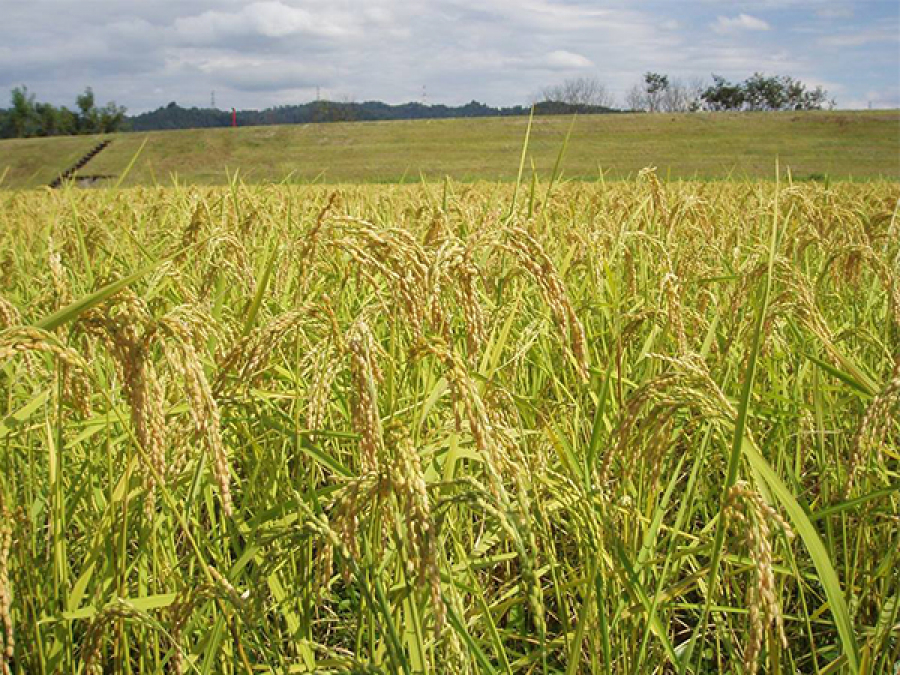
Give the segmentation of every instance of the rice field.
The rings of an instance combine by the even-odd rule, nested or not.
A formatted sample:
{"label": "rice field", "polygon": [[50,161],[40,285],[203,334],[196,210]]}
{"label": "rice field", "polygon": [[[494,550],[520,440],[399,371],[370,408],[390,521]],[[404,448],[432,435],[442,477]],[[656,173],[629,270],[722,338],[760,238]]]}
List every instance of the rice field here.
{"label": "rice field", "polygon": [[0,193],[0,673],[600,673],[894,673],[900,661],[900,184],[893,182],[797,184],[780,181],[666,182],[649,169],[630,181],[331,186],[243,185]]}

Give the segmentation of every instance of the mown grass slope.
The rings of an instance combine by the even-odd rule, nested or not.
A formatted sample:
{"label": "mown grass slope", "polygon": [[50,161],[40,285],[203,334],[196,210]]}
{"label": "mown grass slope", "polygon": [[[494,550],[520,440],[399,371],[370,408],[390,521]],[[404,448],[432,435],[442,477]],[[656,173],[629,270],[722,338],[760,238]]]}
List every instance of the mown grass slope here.
{"label": "mown grass slope", "polygon": [[[121,174],[146,138],[146,144],[124,185],[171,184],[173,177],[192,184],[224,184],[235,171],[250,182],[282,181],[288,177],[301,182],[393,182],[450,177],[457,180],[514,180],[528,119],[524,118],[372,122],[178,131],[115,135],[113,144],[83,170],[90,174]],[[612,178],[631,176],[646,166],[656,166],[662,177],[717,179],[729,177],[772,178],[776,156],[796,177],[875,178],[900,179],[900,111],[663,115],[610,115],[584,116],[576,119],[563,168],[567,176],[594,179],[604,170]],[[0,141],[0,174],[7,173],[2,186],[10,189],[45,185],[97,142],[97,137]],[[530,160],[543,175],[549,173],[572,120],[568,117],[535,118],[529,150]]]}

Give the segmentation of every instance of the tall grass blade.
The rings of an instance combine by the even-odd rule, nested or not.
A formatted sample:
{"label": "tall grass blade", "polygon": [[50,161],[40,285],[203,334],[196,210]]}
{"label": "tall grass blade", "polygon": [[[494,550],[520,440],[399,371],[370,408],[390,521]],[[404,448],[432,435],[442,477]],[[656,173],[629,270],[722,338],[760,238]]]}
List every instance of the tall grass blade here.
{"label": "tall grass blade", "polygon": [[247,310],[246,317],[241,334],[244,338],[249,335],[254,325],[272,274],[278,254],[278,246],[274,245],[270,253],[261,278],[258,283],[256,292]]}
{"label": "tall grass blade", "polygon": [[561,175],[561,166],[567,150],[571,135],[577,119],[577,113],[573,116],[565,136],[564,141],[557,155],[545,195],[544,200],[545,208],[548,203],[554,186]]}
{"label": "tall grass blade", "polygon": [[142,152],[149,139],[149,136],[145,136],[141,144],[118,179],[113,187],[114,189],[118,189],[120,187],[131,171],[138,158]]}
{"label": "tall grass blade", "polygon": [[859,651],[848,606],[838,577],[831,562],[831,558],[809,517],[794,497],[789,489],[751,441],[745,438],[742,444],[742,451],[752,466],[762,477],[773,495],[786,511],[790,522],[802,540],[808,551],[818,574],[819,581],[824,589],[832,615],[840,637],[843,650],[849,668],[852,673],[859,673]]}
{"label": "tall grass blade", "polygon": [[51,331],[65,324],[75,320],[86,311],[96,306],[132,284],[159,266],[160,263],[154,263],[120,280],[113,282],[90,294],[56,311],[35,323],[34,327],[44,330]]}
{"label": "tall grass blade", "polygon": [[509,210],[507,214],[507,219],[511,218],[515,212],[517,204],[517,200],[525,165],[534,115],[534,106],[532,106],[530,112],[527,125],[525,137],[521,153],[518,171],[513,194]]}

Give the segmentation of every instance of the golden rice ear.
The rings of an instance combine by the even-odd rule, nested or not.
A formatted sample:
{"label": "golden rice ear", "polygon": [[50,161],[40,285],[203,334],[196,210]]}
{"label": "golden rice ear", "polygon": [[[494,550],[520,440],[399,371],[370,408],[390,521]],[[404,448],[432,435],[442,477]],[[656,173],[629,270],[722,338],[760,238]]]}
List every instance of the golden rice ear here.
{"label": "golden rice ear", "polygon": [[853,440],[852,449],[845,486],[845,495],[849,496],[852,490],[858,474],[867,464],[882,465],[884,455],[885,439],[900,413],[900,356],[898,356],[891,378],[881,392],[873,399],[865,413]]}
{"label": "golden rice ear", "polygon": [[22,323],[21,315],[18,309],[9,301],[0,294],[0,330],[16,326]]}
{"label": "golden rice ear", "polygon": [[353,422],[355,430],[359,435],[360,463],[362,472],[376,471],[380,468],[384,445],[378,403],[378,392],[376,381],[377,366],[374,362],[374,339],[365,320],[361,319],[355,323],[347,340],[347,345],[350,356],[353,391]]}
{"label": "golden rice ear", "polygon": [[36,360],[31,357],[38,353],[49,354],[56,358],[60,367],[62,397],[84,416],[90,413],[92,391],[87,362],[81,354],[71,347],[63,345],[53,333],[30,327],[17,326],[0,331],[0,363],[17,355],[22,355],[26,362],[27,372],[34,374]]}
{"label": "golden rice ear", "polygon": [[41,352],[53,355],[63,363],[75,370],[86,373],[88,369],[87,365],[81,355],[74,350],[61,344],[55,335],[46,331],[29,327],[19,326],[0,331],[0,363],[19,354],[23,355],[33,352]]}
{"label": "golden rice ear", "polygon": [[415,341],[425,339],[428,315],[428,255],[411,233],[398,228],[382,229],[367,221],[359,218],[344,217],[336,220],[339,235],[332,244],[347,254],[356,265],[356,270],[380,294],[382,286],[378,279],[385,281],[392,296],[393,306],[382,296],[385,311],[400,310]]}
{"label": "golden rice ear", "polygon": [[13,515],[5,501],[0,489],[0,674],[5,675],[11,675],[10,665],[15,655],[15,638],[12,617],[12,598],[13,592],[9,572],[9,564],[13,533]]}
{"label": "golden rice ear", "polygon": [[435,525],[432,516],[431,505],[418,451],[408,433],[401,429],[391,431],[391,443],[396,454],[397,474],[394,484],[407,515],[405,522],[406,536],[417,563],[413,573],[418,583],[429,590],[434,618],[434,633],[440,635],[445,619],[445,607],[442,597],[437,552]]}
{"label": "golden rice ear", "polygon": [[272,354],[290,332],[304,325],[316,311],[315,307],[309,305],[296,310],[292,310],[279,315],[267,324],[257,327],[250,335],[240,336],[233,340],[231,345],[218,360],[218,370],[212,391],[218,396],[235,387],[247,387],[260,374]]}
{"label": "golden rice ear", "polygon": [[669,324],[676,337],[679,352],[684,353],[688,350],[687,339],[683,319],[683,311],[681,299],[681,286],[678,277],[674,274],[670,272],[664,276],[662,283],[662,293],[665,298]]}
{"label": "golden rice ear", "polygon": [[756,673],[764,639],[772,627],[783,646],[787,647],[780,602],[776,596],[776,588],[772,555],[772,541],[774,537],[771,531],[771,525],[781,529],[788,538],[793,537],[793,532],[785,519],[763,500],[761,495],[750,487],[748,483],[739,480],[730,490],[727,497],[726,516],[736,524],[738,530],[743,536],[745,546],[754,565],[754,582],[747,586],[747,604],[750,629],[744,649],[744,670],[751,675]]}
{"label": "golden rice ear", "polygon": [[226,450],[222,440],[219,408],[213,396],[204,371],[196,352],[189,342],[176,342],[167,353],[174,352],[170,359],[177,374],[181,376],[190,404],[190,410],[197,434],[203,441],[212,461],[213,473],[218,489],[224,513],[228,516],[232,515],[232,500],[230,486],[230,473]]}
{"label": "golden rice ear", "polygon": [[[335,350],[328,344],[313,357],[312,366],[311,381],[307,397],[307,425],[310,431],[322,430],[326,427],[327,411],[328,406],[334,384],[344,365]],[[311,437],[314,441],[317,436],[313,433]]]}
{"label": "golden rice ear", "polygon": [[132,292],[125,291],[106,302],[105,309],[95,308],[81,320],[82,327],[89,333],[99,337],[117,367],[122,379],[122,390],[129,405],[135,436],[141,448],[140,454],[147,493],[144,503],[146,514],[151,517],[155,510],[156,489],[165,479],[167,472],[166,450],[167,440],[165,417],[165,387],[158,374],[151,350],[156,342],[158,326],[153,320],[146,303]]}
{"label": "golden rice ear", "polygon": [[52,236],[48,238],[48,264],[54,289],[54,308],[58,309],[67,305],[71,302],[72,298],[70,285],[64,268],[62,262],[61,254],[55,249]]}
{"label": "golden rice ear", "polygon": [[520,227],[510,227],[500,235],[499,247],[513,254],[518,262],[531,276],[537,283],[556,321],[563,340],[569,344],[578,373],[583,380],[587,380],[589,372],[589,358],[584,328],[573,307],[563,281],[559,275],[553,262],[538,241],[528,232]]}
{"label": "golden rice ear", "polygon": [[171,641],[171,636],[162,630],[158,622],[146,612],[137,607],[129,601],[121,598],[116,598],[102,607],[90,621],[85,634],[81,658],[84,665],[84,672],[93,675],[102,675],[104,669],[101,659],[104,640],[108,631],[117,623],[125,620],[143,627],[153,633],[158,633]]}

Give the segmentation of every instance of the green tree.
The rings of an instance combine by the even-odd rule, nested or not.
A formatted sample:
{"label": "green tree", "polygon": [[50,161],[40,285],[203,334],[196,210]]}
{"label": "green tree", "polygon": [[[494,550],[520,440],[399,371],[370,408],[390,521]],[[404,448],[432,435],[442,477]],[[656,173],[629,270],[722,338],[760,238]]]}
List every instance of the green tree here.
{"label": "green tree", "polygon": [[57,108],[51,104],[37,102],[35,106],[37,125],[35,135],[42,136],[72,135],[76,133],[77,117],[65,106]]}
{"label": "green tree", "polygon": [[111,133],[121,130],[124,124],[126,108],[122,106],[118,106],[113,102],[108,102],[99,112],[99,129],[100,133]]}
{"label": "green tree", "polygon": [[820,85],[810,90],[800,81],[787,78],[785,85],[786,107],[795,110],[807,110],[820,109],[824,106],[834,107],[836,101],[828,99],[827,93]]}
{"label": "green tree", "polygon": [[76,133],[86,134],[109,133],[121,130],[124,125],[126,109],[121,106],[117,106],[114,102],[110,102],[101,108],[97,107],[95,97],[91,87],[87,87],[83,93],[76,100],[78,111],[76,127]]}
{"label": "green tree", "polygon": [[87,87],[84,92],[76,98],[76,104],[79,110],[77,132],[83,134],[90,134],[99,132],[99,115],[95,105],[95,98],[91,87]]}
{"label": "green tree", "polygon": [[766,76],[757,72],[745,81],[743,87],[746,107],[750,110],[776,111],[784,109],[787,99],[785,88],[785,77]]}
{"label": "green tree", "polygon": [[11,109],[9,113],[9,121],[15,137],[22,138],[34,135],[38,127],[37,116],[35,108],[34,95],[28,93],[27,87],[23,86],[14,88],[11,93]]}
{"label": "green tree", "polygon": [[714,84],[703,93],[702,98],[709,110],[740,110],[763,111],[798,110],[811,110],[820,109],[826,105],[834,106],[834,100],[828,101],[827,92],[820,86],[809,90],[804,83],[789,76],[767,76],[758,72],[742,83],[733,84],[718,75],[713,75]]}
{"label": "green tree", "polygon": [[41,136],[53,136],[59,134],[60,121],[59,112],[55,107],[50,104],[44,103],[35,103],[35,114],[38,125],[36,135]]}
{"label": "green tree", "polygon": [[654,72],[646,72],[641,83],[634,86],[626,96],[626,104],[632,110],[645,111],[653,113],[662,111],[669,92],[670,83],[667,75]]}
{"label": "green tree", "polygon": [[63,106],[58,108],[49,103],[36,102],[34,95],[29,93],[25,85],[12,89],[10,98],[11,106],[7,111],[0,110],[0,137],[6,138],[13,137],[25,138],[35,136],[47,136],[100,133],[108,133],[118,131],[124,127],[126,109],[111,102],[100,108],[96,107],[93,91],[89,86],[76,100],[77,113]]}
{"label": "green tree", "polygon": [[661,104],[669,85],[669,80],[667,75],[653,72],[647,72],[644,76],[644,82],[647,99],[648,108],[650,112],[658,112],[661,108]]}
{"label": "green tree", "polygon": [[713,74],[713,85],[706,89],[701,96],[706,105],[710,110],[717,111],[739,110],[743,108],[745,99],[745,93],[742,84],[732,84],[723,77]]}

